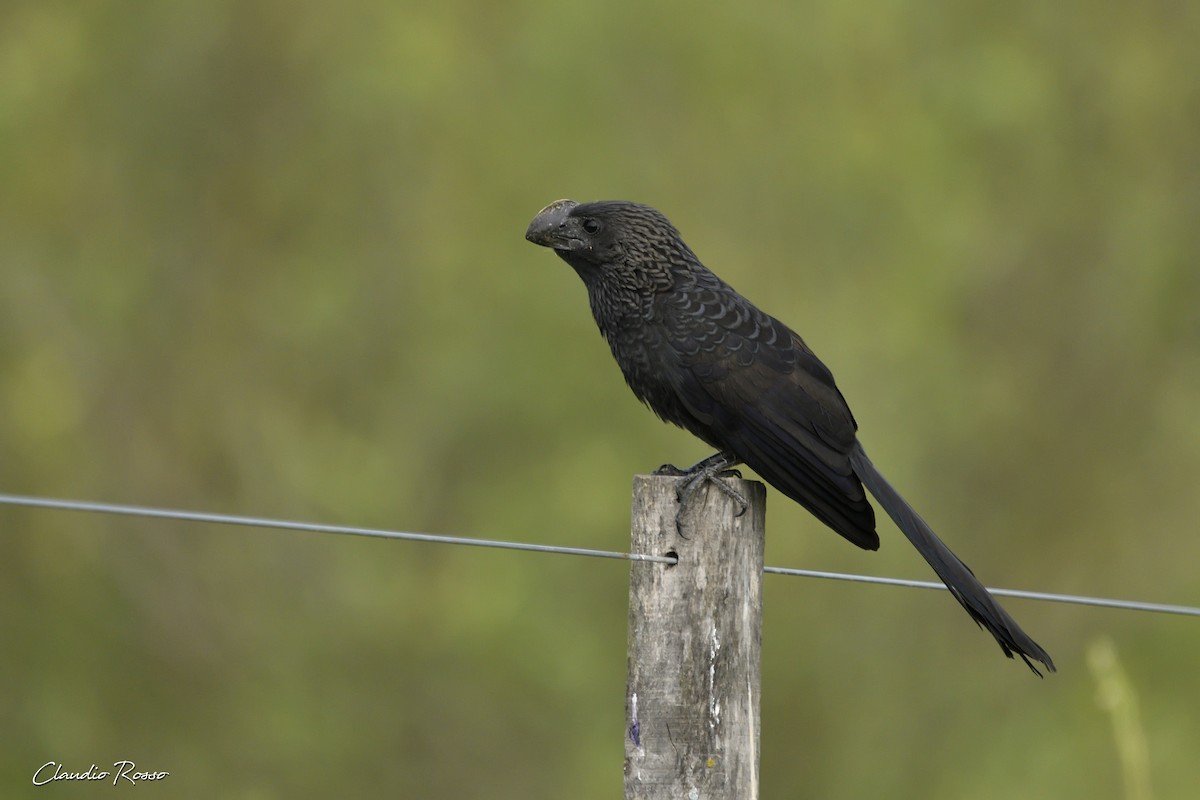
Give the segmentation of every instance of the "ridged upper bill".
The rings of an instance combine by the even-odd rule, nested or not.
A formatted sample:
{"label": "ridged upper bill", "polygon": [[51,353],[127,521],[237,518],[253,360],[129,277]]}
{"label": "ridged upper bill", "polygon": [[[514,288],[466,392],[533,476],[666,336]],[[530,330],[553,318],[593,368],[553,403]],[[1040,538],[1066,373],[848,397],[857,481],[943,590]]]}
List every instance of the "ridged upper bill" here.
{"label": "ridged upper bill", "polygon": [[525,238],[532,243],[547,247],[558,248],[566,245],[560,234],[564,227],[570,211],[580,204],[575,201],[568,199],[561,199],[553,202],[545,207],[536,215],[527,228]]}

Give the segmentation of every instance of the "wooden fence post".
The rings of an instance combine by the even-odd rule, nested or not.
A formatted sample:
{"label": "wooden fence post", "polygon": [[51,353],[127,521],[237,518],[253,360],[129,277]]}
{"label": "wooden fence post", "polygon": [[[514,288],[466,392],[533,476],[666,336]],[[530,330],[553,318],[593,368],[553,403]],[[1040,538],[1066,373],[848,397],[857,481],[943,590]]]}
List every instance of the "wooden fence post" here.
{"label": "wooden fence post", "polygon": [[631,566],[625,744],[625,800],[758,800],[762,577],[764,546],[765,488],[760,482],[728,480],[750,503],[744,514],[736,517],[737,503],[713,486],[702,487],[691,499],[683,521],[683,539],[675,530],[677,505],[675,477],[639,475],[634,478],[632,512],[632,553],[678,554],[678,565],[634,561]]}

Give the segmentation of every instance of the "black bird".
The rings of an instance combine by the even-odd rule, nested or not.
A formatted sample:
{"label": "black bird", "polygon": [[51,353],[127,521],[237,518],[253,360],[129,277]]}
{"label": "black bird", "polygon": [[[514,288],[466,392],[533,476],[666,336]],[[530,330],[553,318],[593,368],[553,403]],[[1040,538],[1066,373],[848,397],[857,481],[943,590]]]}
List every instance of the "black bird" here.
{"label": "black bird", "polygon": [[[1009,659],[1016,653],[1040,677],[1031,659],[1055,671],[1051,657],[1028,636],[874,466],[857,440],[857,424],[831,373],[794,331],[756,307],[704,266],[665,216],[652,207],[623,201],[578,202],[560,199],[539,212],[526,231],[528,241],[553,249],[584,280],[595,319],[634,394],[664,420],[679,425],[717,449],[717,453],[682,472],[681,497],[740,462],[854,544],[870,551],[879,547],[873,510],[863,490],[864,484],[974,620],[993,635]],[[722,481],[713,483],[732,493]]]}

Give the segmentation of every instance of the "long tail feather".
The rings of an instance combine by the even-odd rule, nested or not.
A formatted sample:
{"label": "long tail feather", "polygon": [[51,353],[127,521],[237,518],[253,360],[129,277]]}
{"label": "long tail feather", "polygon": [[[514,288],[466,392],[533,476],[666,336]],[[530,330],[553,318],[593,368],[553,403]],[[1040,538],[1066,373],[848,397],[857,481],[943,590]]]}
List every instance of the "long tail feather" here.
{"label": "long tail feather", "polygon": [[860,445],[856,445],[849,458],[855,472],[866,487],[974,620],[993,635],[1006,655],[1011,659],[1016,653],[1037,675],[1042,675],[1029,659],[1042,663],[1052,673],[1056,669],[1049,655],[1027,635],[978,580],[973,573],[941,540],[873,465]]}

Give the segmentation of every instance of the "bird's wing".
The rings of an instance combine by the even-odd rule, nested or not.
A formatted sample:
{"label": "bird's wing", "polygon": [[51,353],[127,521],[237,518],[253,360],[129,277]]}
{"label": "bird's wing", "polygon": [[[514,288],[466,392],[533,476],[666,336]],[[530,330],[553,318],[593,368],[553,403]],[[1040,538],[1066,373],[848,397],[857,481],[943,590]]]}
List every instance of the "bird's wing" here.
{"label": "bird's wing", "polygon": [[732,452],[770,484],[800,504],[848,540],[865,549],[878,549],[879,541],[874,526],[874,514],[848,458],[856,440],[856,423],[829,371],[793,331],[761,311],[724,284],[674,294],[665,316],[677,369],[669,370],[679,402],[709,436],[702,437]]}

